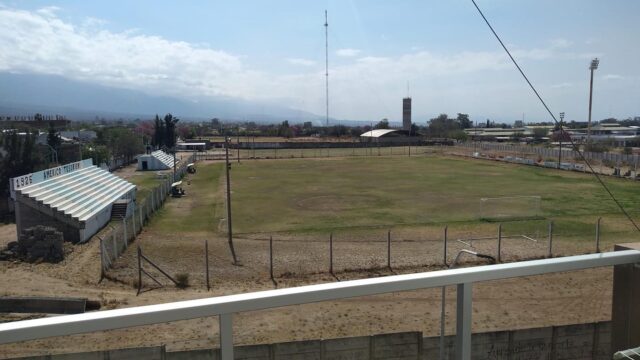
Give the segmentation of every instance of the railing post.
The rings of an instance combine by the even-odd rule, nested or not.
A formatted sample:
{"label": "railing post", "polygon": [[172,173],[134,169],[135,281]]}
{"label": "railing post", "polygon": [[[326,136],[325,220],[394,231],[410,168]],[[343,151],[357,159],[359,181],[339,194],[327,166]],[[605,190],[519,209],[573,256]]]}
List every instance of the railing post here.
{"label": "railing post", "polygon": [[497,253],[497,261],[498,263],[501,262],[501,251],[502,233],[502,224],[499,224],[498,230],[498,234]]}
{"label": "railing post", "polygon": [[553,256],[552,253],[553,233],[553,221],[549,221],[548,228],[548,252],[547,257],[550,258]]}
{"label": "railing post", "polygon": [[445,226],[444,231],[444,240],[443,259],[443,264],[446,266],[448,266],[447,261],[447,248],[448,226]]}
{"label": "railing post", "polygon": [[220,338],[221,360],[234,360],[233,337],[233,325],[232,321],[233,313],[229,314],[219,314],[219,330]]}
{"label": "railing post", "polygon": [[600,216],[597,220],[596,227],[596,253],[600,253],[600,232],[601,218]]}
{"label": "railing post", "polygon": [[456,356],[456,360],[471,360],[471,328],[472,306],[472,283],[457,284],[457,301],[456,324],[456,340],[455,338],[456,348],[455,352]]}

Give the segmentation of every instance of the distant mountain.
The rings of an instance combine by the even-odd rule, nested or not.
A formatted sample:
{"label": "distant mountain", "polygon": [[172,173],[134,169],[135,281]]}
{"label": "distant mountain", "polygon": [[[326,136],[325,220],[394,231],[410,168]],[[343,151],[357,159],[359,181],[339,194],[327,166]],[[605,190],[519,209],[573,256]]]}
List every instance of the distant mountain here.
{"label": "distant mountain", "polygon": [[[253,102],[227,97],[218,97],[194,102],[172,97],[148,95],[140,91],[110,87],[72,80],[59,76],[49,75],[0,73],[0,114],[7,116],[24,115],[32,115],[36,113],[64,115],[73,120],[94,120],[96,116],[111,119],[122,119],[149,118],[156,114],[171,113],[185,120],[204,120],[216,117],[224,121],[252,121],[262,123],[272,123],[287,120],[291,123],[310,121],[319,126],[325,122],[325,117],[304,111],[266,103]],[[333,124],[353,121],[330,119]]]}

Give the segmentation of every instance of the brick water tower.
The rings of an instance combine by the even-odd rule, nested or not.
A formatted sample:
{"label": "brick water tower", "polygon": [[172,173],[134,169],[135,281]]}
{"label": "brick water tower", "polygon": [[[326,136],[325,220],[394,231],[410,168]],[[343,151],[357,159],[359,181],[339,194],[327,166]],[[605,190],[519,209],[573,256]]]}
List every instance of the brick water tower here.
{"label": "brick water tower", "polygon": [[403,98],[403,130],[410,131],[412,122],[411,121],[411,97],[405,97],[407,98]]}

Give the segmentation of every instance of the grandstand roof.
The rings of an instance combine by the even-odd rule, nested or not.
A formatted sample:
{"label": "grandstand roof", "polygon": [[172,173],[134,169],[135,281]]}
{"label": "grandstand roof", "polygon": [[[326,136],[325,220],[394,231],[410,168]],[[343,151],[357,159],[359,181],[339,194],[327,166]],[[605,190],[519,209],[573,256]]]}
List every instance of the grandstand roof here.
{"label": "grandstand roof", "polygon": [[86,221],[109,205],[122,197],[135,188],[134,185],[96,166],[92,165],[87,167],[15,190],[19,194],[27,197],[32,200],[53,210],[69,216],[78,221]]}
{"label": "grandstand roof", "polygon": [[161,150],[157,150],[153,152],[150,155],[156,158],[169,168],[172,168],[174,164],[174,156],[166,153]]}

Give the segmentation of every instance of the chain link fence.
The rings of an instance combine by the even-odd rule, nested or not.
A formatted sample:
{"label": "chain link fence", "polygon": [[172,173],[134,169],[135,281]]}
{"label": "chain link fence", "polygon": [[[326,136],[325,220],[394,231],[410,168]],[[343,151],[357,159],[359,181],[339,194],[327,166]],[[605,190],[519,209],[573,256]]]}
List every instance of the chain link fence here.
{"label": "chain link fence", "polygon": [[[101,277],[103,277],[106,271],[110,269],[115,261],[128,247],[130,243],[134,241],[137,236],[148,222],[152,214],[161,209],[168,196],[170,196],[173,179],[170,177],[160,180],[158,185],[151,190],[148,196],[144,199],[131,204],[131,211],[124,217],[119,220],[113,220],[109,226],[110,230],[103,236],[99,237],[100,241]],[[187,171],[187,164],[194,162],[194,155],[190,155],[179,164],[176,168],[175,179],[181,179]]]}

